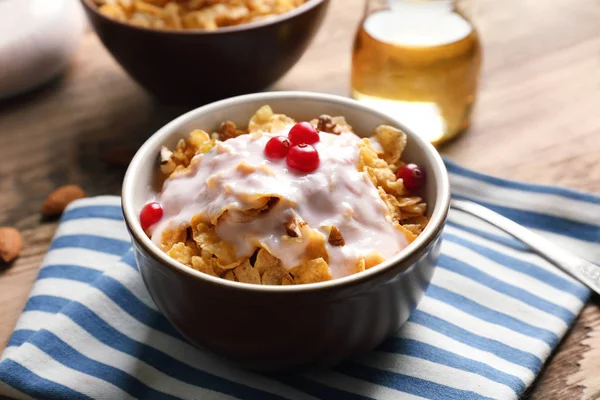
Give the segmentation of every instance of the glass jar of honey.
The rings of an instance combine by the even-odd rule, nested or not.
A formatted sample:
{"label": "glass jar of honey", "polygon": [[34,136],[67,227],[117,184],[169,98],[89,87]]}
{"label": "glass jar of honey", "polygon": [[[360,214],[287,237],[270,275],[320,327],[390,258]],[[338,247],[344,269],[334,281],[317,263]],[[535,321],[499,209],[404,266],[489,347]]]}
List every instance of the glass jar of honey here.
{"label": "glass jar of honey", "polygon": [[461,133],[469,126],[471,113],[476,95],[481,59],[481,49],[478,34],[469,18],[471,4],[469,0],[367,0],[364,15],[355,38],[352,63],[352,97],[397,118],[409,129],[437,145]]}

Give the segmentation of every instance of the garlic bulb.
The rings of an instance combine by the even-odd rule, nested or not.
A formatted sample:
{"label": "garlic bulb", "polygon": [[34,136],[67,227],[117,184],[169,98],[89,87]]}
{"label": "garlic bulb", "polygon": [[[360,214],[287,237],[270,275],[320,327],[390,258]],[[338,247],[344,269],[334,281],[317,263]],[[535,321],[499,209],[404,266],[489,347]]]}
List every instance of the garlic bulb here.
{"label": "garlic bulb", "polygon": [[83,31],[85,19],[78,0],[1,0],[0,5],[0,99],[10,97],[34,88],[46,82],[59,75],[67,67],[69,60],[76,49]]}

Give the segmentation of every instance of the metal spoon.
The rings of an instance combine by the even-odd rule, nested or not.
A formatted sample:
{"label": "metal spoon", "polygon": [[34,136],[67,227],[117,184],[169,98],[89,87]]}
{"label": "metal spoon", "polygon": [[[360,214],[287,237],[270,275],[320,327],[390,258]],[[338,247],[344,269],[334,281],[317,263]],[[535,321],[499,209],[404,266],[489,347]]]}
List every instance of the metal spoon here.
{"label": "metal spoon", "polygon": [[468,213],[488,222],[509,234],[522,242],[528,246],[536,253],[579,281],[600,295],[600,267],[558,246],[526,228],[503,216],[487,208],[470,201],[451,199],[451,207]]}

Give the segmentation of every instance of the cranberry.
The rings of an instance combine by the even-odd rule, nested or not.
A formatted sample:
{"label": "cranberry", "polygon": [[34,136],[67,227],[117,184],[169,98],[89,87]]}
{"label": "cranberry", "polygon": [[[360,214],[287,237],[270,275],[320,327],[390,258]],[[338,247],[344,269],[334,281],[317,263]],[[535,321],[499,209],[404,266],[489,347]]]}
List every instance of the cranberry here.
{"label": "cranberry", "polygon": [[290,148],[290,150],[287,159],[287,165],[292,168],[304,172],[311,172],[317,169],[320,162],[317,150],[311,144],[299,144]]}
{"label": "cranberry", "polygon": [[413,163],[409,163],[400,168],[397,172],[397,178],[403,180],[404,186],[407,189],[411,191],[416,191],[420,189],[424,186],[426,179],[425,172],[417,165]]}
{"label": "cranberry", "polygon": [[308,122],[299,122],[292,127],[288,135],[290,141],[293,145],[302,144],[313,144],[319,141],[320,139],[318,131]]}
{"label": "cranberry", "polygon": [[145,205],[140,213],[140,222],[143,229],[145,231],[150,227],[156,223],[162,218],[163,214],[163,209],[161,205],[157,202],[153,202]]}
{"label": "cranberry", "polygon": [[270,139],[265,146],[264,151],[266,156],[270,158],[278,159],[286,157],[288,153],[290,146],[290,142],[287,137],[282,136],[278,136]]}

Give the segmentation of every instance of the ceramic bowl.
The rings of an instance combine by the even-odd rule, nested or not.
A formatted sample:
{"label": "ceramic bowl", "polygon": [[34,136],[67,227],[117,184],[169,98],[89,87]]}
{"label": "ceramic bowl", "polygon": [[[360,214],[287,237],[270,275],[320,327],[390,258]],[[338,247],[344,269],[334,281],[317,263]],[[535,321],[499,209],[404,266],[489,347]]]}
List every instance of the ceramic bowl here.
{"label": "ceramic bowl", "polygon": [[[260,370],[280,370],[310,366],[332,366],[347,358],[372,349],[399,329],[418,304],[431,279],[440,253],[441,233],[446,219],[450,196],[447,172],[440,156],[431,144],[404,128],[401,122],[350,99],[330,95],[300,92],[271,92],[235,97],[198,108],[172,121],[149,138],[134,157],[125,176],[122,198],[124,216],[133,241],[138,266],[149,292],[161,311],[186,338],[199,347],[220,355],[245,367]],[[194,129],[201,128],[209,131],[225,120],[231,120],[243,127],[256,110],[267,103],[275,112],[286,114],[298,120],[309,120],[322,114],[344,115],[358,134],[368,135],[378,124],[390,124],[406,130],[409,142],[402,159],[420,164],[426,171],[428,178],[424,194],[428,206],[429,224],[418,238],[399,254],[379,265],[361,273],[325,282],[291,286],[262,286],[229,281],[204,274],[177,262],[166,255],[146,236],[138,221],[139,212],[153,194],[152,183],[157,170],[157,156],[163,144],[170,147]]]}
{"label": "ceramic bowl", "polygon": [[101,14],[92,0],[81,0],[91,23],[104,45],[127,72],[142,86],[162,100],[173,103],[201,103],[238,94],[261,91],[284,75],[298,60],[307,48],[323,19],[329,0],[311,0],[289,12],[268,20],[217,29],[213,31],[193,30],[160,30],[143,28],[116,21]]}

